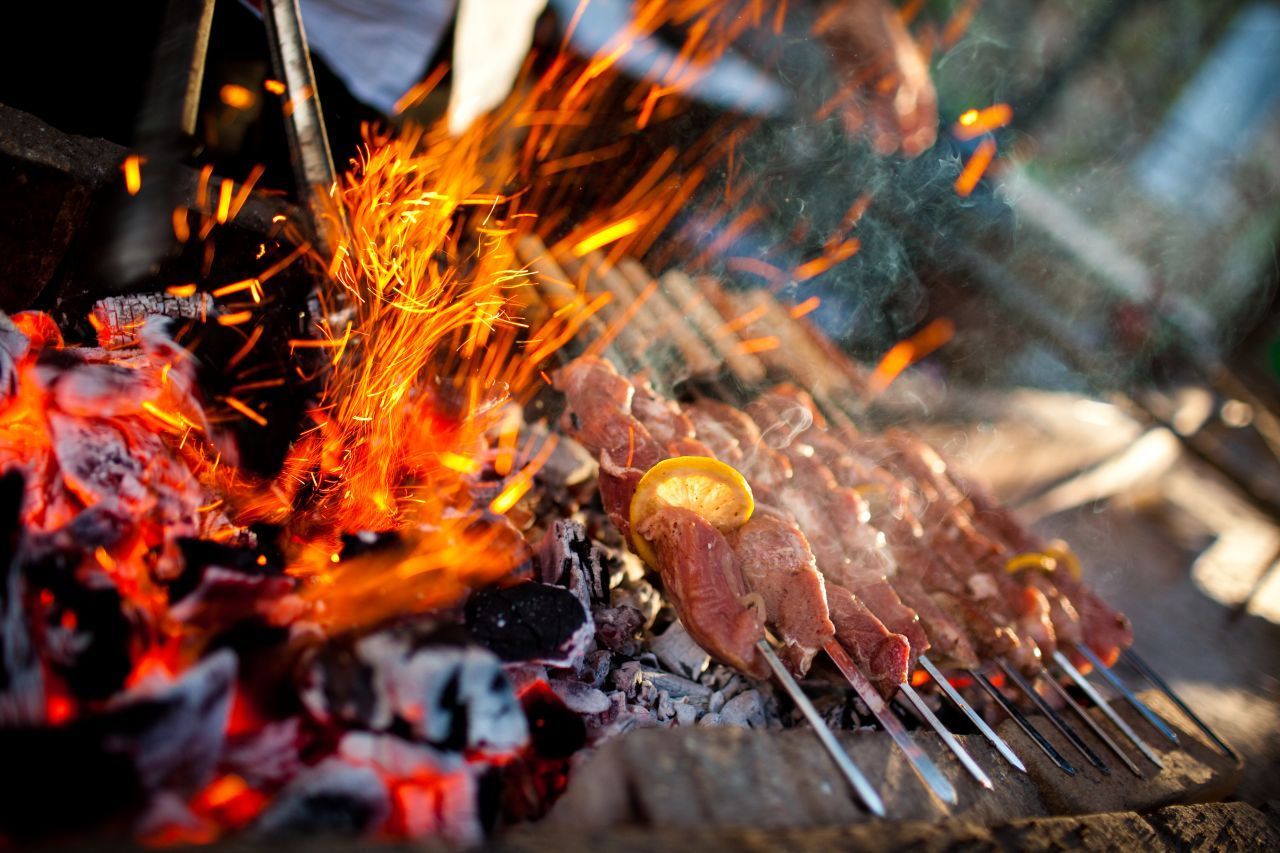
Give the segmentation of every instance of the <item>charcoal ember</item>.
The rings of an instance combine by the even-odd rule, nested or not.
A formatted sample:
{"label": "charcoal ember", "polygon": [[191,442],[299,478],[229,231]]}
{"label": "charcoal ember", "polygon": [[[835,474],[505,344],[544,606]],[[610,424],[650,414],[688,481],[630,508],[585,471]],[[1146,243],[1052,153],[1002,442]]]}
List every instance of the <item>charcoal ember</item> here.
{"label": "charcoal ember", "polygon": [[309,714],[322,723],[335,722],[382,733],[402,725],[420,740],[438,748],[457,751],[476,750],[499,754],[519,749],[529,740],[528,724],[499,658],[483,647],[458,643],[430,622],[416,621],[358,637],[331,641],[306,658],[300,670],[302,701]]}
{"label": "charcoal ember", "polygon": [[466,605],[466,625],[474,639],[506,661],[525,661],[563,668],[575,668],[581,665],[596,631],[590,615],[578,597],[564,587],[535,582],[526,582],[483,590],[472,595]]}
{"label": "charcoal ember", "polygon": [[528,720],[531,735],[530,748],[535,755],[545,759],[568,758],[584,746],[587,739],[586,725],[581,715],[570,709],[546,681],[539,681],[531,684],[521,692],[520,699]]}
{"label": "charcoal ember", "polygon": [[650,643],[650,648],[664,667],[672,672],[690,679],[696,679],[710,666],[710,657],[689,635],[680,622],[676,620],[662,634],[654,636]]}
{"label": "charcoal ember", "polygon": [[106,422],[72,417],[56,412],[48,412],[48,419],[52,434],[54,450],[62,473],[69,488],[87,505],[109,503],[117,505],[134,517],[144,516],[150,509],[153,498],[143,481],[146,475],[143,460],[134,454],[122,433]]}
{"label": "charcoal ember", "polygon": [[256,789],[280,787],[304,770],[300,749],[302,742],[301,718],[291,717],[284,720],[264,723],[251,733],[231,738],[224,749],[220,769],[244,779],[249,786]]}
{"label": "charcoal ember", "polygon": [[218,567],[209,567],[202,573],[199,585],[169,609],[169,616],[186,625],[211,627],[229,624],[278,609],[278,605],[295,591],[295,580],[286,576],[253,575]]}
{"label": "charcoal ember", "polygon": [[120,724],[104,732],[103,745],[109,751],[129,755],[144,787],[152,791],[167,789],[189,793],[194,792],[210,778],[223,748],[237,668],[236,655],[226,650],[214,653],[171,683],[146,682],[110,703],[108,713]]}
{"label": "charcoal ember", "polygon": [[24,604],[26,585],[19,563],[19,510],[24,489],[24,480],[18,472],[9,472],[0,477],[0,725],[34,725],[44,720],[44,696],[42,672]]}
{"label": "charcoal ember", "polygon": [[5,312],[0,311],[0,405],[7,404],[18,391],[18,366],[29,350],[30,342]]}
{"label": "charcoal ember", "polygon": [[22,772],[0,772],[0,827],[16,837],[91,828],[119,815],[137,812],[163,790],[189,797],[210,780],[223,748],[237,661],[230,652],[213,654],[171,683],[148,683],[118,697],[102,711],[59,726],[0,728],[0,752],[9,768],[22,768]]}
{"label": "charcoal ember", "polygon": [[354,766],[339,758],[331,757],[302,772],[276,794],[271,803],[248,830],[250,837],[275,838],[306,834],[359,835],[371,834],[384,824],[391,812],[390,793],[381,775],[369,766]]}
{"label": "charcoal ember", "polygon": [[645,622],[644,614],[636,608],[624,605],[619,607],[597,608],[593,611],[597,642],[608,650],[627,657],[633,657],[639,653],[642,647],[641,632]]}
{"label": "charcoal ember", "polygon": [[116,364],[104,363],[85,363],[66,369],[57,369],[51,366],[42,366],[40,373],[47,374],[46,384],[51,392],[54,405],[62,412],[80,418],[102,418],[136,414],[142,411],[142,404],[159,396],[161,388],[156,376]]}
{"label": "charcoal ember", "polygon": [[438,837],[457,844],[470,845],[482,841],[484,836],[475,769],[457,753],[446,753],[390,735],[351,731],[343,736],[338,747],[338,756],[351,765],[369,767],[394,786],[395,794],[397,828],[413,838]]}
{"label": "charcoal ember", "polygon": [[593,605],[604,605],[608,603],[608,571],[604,552],[589,539],[584,526],[579,522],[571,520],[557,520],[546,532],[539,547],[538,558],[542,580],[546,583],[564,586],[577,596],[586,612],[590,612]]}
{"label": "charcoal ember", "polygon": [[105,700],[122,690],[133,665],[129,653],[130,639],[135,627],[130,621],[118,590],[108,576],[97,572],[83,572],[67,576],[52,586],[54,603],[46,615],[43,650],[45,662],[62,680],[74,695],[83,700]]}

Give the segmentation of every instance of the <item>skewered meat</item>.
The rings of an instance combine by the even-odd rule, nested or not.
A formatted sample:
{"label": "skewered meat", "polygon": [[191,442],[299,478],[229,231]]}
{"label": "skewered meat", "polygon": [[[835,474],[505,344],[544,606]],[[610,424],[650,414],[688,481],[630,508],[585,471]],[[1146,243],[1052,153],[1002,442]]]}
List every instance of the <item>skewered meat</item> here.
{"label": "skewered meat", "polygon": [[[733,554],[721,533],[689,511],[663,510],[646,521],[645,538],[651,541],[659,558],[658,571],[687,631],[709,654],[729,665],[763,677],[768,669],[754,645],[763,635],[763,622],[742,602],[748,592]],[[630,541],[629,508],[642,474],[666,455],[647,429],[630,414],[634,388],[607,363],[599,359],[579,358],[555,373],[555,386],[566,393],[568,407],[564,417],[566,429],[600,459],[600,497],[611,520]]]}
{"label": "skewered meat", "polygon": [[762,621],[755,611],[744,605],[748,590],[736,556],[724,535],[692,511],[666,506],[644,521],[638,533],[652,543],[658,556],[665,589],[689,634],[696,642],[719,660],[758,678],[768,678],[769,670],[755,645],[764,637]]}
{"label": "skewered meat", "polygon": [[794,670],[803,674],[826,642],[834,636],[836,630],[829,616],[823,577],[816,569],[813,556],[802,534],[783,513],[757,504],[755,513],[742,528],[729,534],[727,538],[736,555],[748,588],[763,597],[768,619],[782,637],[789,662]]}

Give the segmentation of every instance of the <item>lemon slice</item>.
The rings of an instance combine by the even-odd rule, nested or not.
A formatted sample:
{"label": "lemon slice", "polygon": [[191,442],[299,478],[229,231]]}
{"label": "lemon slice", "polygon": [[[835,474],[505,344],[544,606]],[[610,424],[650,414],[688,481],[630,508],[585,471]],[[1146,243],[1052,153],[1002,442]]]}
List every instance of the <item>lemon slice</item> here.
{"label": "lemon slice", "polygon": [[741,526],[750,518],[755,506],[749,483],[736,469],[713,458],[698,456],[679,456],[662,461],[650,468],[641,478],[631,502],[629,516],[633,550],[650,565],[657,566],[657,556],[649,542],[636,532],[638,526],[663,507],[676,507],[691,510],[722,532],[729,532]]}

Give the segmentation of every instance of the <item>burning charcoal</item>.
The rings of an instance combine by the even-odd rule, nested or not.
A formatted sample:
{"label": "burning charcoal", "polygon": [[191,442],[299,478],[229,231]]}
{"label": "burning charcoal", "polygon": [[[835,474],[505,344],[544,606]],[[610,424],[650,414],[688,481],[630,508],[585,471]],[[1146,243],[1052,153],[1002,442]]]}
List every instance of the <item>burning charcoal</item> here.
{"label": "burning charcoal", "polygon": [[293,579],[283,576],[250,575],[219,567],[210,567],[204,570],[199,585],[170,608],[170,616],[184,624],[208,626],[229,624],[259,614],[268,603],[277,601],[291,594],[295,587]]}
{"label": "burning charcoal", "polygon": [[56,371],[52,386],[53,402],[60,411],[79,418],[105,418],[137,413],[142,410],[142,404],[157,397],[160,392],[159,382],[150,375],[118,365],[102,363],[88,363]]}
{"label": "burning charcoal", "polygon": [[456,753],[445,753],[389,735],[352,732],[343,736],[338,748],[338,755],[351,765],[371,767],[394,788],[397,808],[394,817],[404,825],[396,827],[412,837],[438,836],[460,844],[477,844],[483,837],[474,767]]}
{"label": "burning charcoal", "polygon": [[338,758],[329,758],[302,773],[281,790],[250,830],[250,835],[260,837],[277,837],[302,834],[362,835],[372,833],[385,822],[390,813],[390,795],[382,778],[373,768],[353,766]]}
{"label": "burning charcoal", "polygon": [[650,647],[661,663],[672,672],[695,680],[706,670],[710,663],[710,657],[689,635],[679,621],[672,623],[665,632],[652,638]]}
{"label": "burning charcoal", "polygon": [[393,726],[406,724],[415,736],[435,747],[459,751],[473,749],[497,753],[510,752],[526,744],[529,735],[526,719],[499,659],[484,648],[446,643],[431,624],[418,623],[386,629],[352,640],[330,642],[304,664],[302,700],[309,713],[321,722],[337,721],[375,731],[389,731]]}
{"label": "burning charcoal", "polygon": [[18,517],[24,486],[22,476],[14,471],[0,477],[0,560],[0,725],[34,725],[44,720],[43,683],[41,667],[34,646],[23,602],[25,585],[17,558],[19,540]]}
{"label": "burning charcoal", "polygon": [[572,592],[562,587],[528,581],[506,587],[483,590],[472,595],[466,606],[466,623],[473,637],[505,661],[529,661],[562,668],[575,668],[583,662],[589,644],[596,632],[588,611]]}
{"label": "burning charcoal", "polygon": [[640,633],[644,624],[644,615],[634,607],[625,606],[610,608],[597,608],[593,614],[596,630],[596,638],[599,643],[611,651],[627,657],[632,657],[639,653],[641,646]]}
{"label": "burning charcoal", "polygon": [[571,520],[558,520],[549,528],[540,545],[538,557],[542,581],[566,587],[576,595],[588,613],[594,605],[608,604],[608,575],[602,550],[589,539],[582,524]]}
{"label": "burning charcoal", "polygon": [[601,691],[582,682],[560,679],[551,679],[549,683],[552,689],[568,708],[582,715],[602,714],[608,710],[610,706],[609,698]]}
{"label": "burning charcoal", "polygon": [[142,461],[133,454],[123,434],[105,422],[71,417],[57,412],[48,412],[48,420],[52,431],[54,448],[62,474],[66,479],[69,487],[88,504],[113,501],[137,516],[143,515],[154,499],[144,483],[145,473]]}
{"label": "burning charcoal", "polygon": [[124,753],[130,757],[145,788],[152,791],[164,788],[189,792],[196,790],[211,776],[223,746],[237,667],[235,655],[227,650],[212,655],[171,683],[145,684],[121,696],[109,706],[108,716],[114,715],[117,724],[105,732],[103,743],[108,751]]}
{"label": "burning charcoal", "polygon": [[53,727],[0,727],[0,752],[7,766],[23,771],[0,773],[0,826],[17,837],[24,837],[55,829],[60,832],[92,827],[113,816],[138,810],[159,792],[167,790],[188,797],[209,780],[222,750],[237,665],[231,652],[220,652],[208,658],[171,683],[146,685],[117,698],[105,711]]}
{"label": "burning charcoal", "polygon": [[233,740],[224,751],[221,766],[240,777],[252,788],[276,787],[285,783],[305,768],[299,755],[301,718],[292,717],[283,721],[266,723],[250,734]]}
{"label": "burning charcoal", "polygon": [[530,726],[531,738],[530,746],[535,753],[544,758],[568,758],[584,746],[586,741],[586,728],[582,717],[568,708],[563,701],[547,682],[535,682],[522,692],[521,701]]}
{"label": "burning charcoal", "polygon": [[30,344],[28,339],[5,313],[0,310],[0,405],[7,404],[17,391],[18,387],[17,365],[26,354]]}

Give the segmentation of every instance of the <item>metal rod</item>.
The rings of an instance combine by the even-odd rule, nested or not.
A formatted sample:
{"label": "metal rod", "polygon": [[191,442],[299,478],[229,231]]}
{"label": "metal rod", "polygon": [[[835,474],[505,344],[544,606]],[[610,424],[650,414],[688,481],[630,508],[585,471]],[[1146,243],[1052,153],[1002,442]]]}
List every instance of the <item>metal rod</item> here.
{"label": "metal rod", "polygon": [[1161,677],[1140,657],[1129,648],[1122,653],[1125,661],[1134,669],[1167,696],[1181,711],[1191,721],[1229,757],[1238,762],[1240,758],[1199,716],[1195,714]]}
{"label": "metal rod", "polygon": [[866,777],[840,745],[809,699],[800,688],[767,641],[761,639],[757,645],[775,676],[808,721],[828,754],[871,813],[879,817],[885,817],[885,810],[883,802]]}
{"label": "metal rod", "polygon": [[985,788],[989,790],[993,789],[992,781],[958,740],[942,723],[910,684],[904,682],[899,688],[901,693],[921,717],[938,735],[974,778]]}
{"label": "metal rod", "polygon": [[1139,778],[1146,778],[1137,765],[1075,700],[1057,680],[1044,669],[1039,673],[1040,678],[1049,684],[1061,699],[1068,705],[1081,721],[1085,723],[1091,732],[1118,757],[1133,774]]}
{"label": "metal rod", "polygon": [[1075,775],[1077,771],[1056,749],[999,690],[987,677],[975,670],[969,670],[972,676],[1015,722],[1045,753],[1061,770],[1069,775]]}
{"label": "metal rod", "polygon": [[339,243],[324,198],[337,179],[329,145],[307,39],[297,0],[262,0],[262,13],[275,71],[286,87],[285,121],[293,168],[299,196],[308,212],[323,255],[331,255]]}
{"label": "metal rod", "polygon": [[905,728],[870,682],[858,669],[844,648],[833,639],[824,644],[825,651],[905,756],[929,789],[944,803],[955,805],[958,801],[955,789],[907,732]]}
{"label": "metal rod", "polygon": [[1150,724],[1175,744],[1179,743],[1176,733],[1143,702],[1107,667],[1103,663],[1093,651],[1083,643],[1075,642],[1075,647],[1095,668],[1143,717]]}
{"label": "metal rod", "polygon": [[1000,753],[1010,764],[1023,773],[1027,772],[1026,767],[1005,741],[991,728],[926,656],[921,655],[918,660],[949,700],[977,727],[979,731]]}
{"label": "metal rod", "polygon": [[1110,775],[1110,769],[1070,725],[1016,670],[1005,661],[998,659],[997,663],[1008,678],[1027,696],[1058,731],[1096,768],[1105,774]]}
{"label": "metal rod", "polygon": [[1060,650],[1055,650],[1054,657],[1057,664],[1067,675],[1129,740],[1157,767],[1163,769],[1164,765],[1160,757],[1145,740],[1141,738],[1125,720],[1117,714],[1110,704]]}

